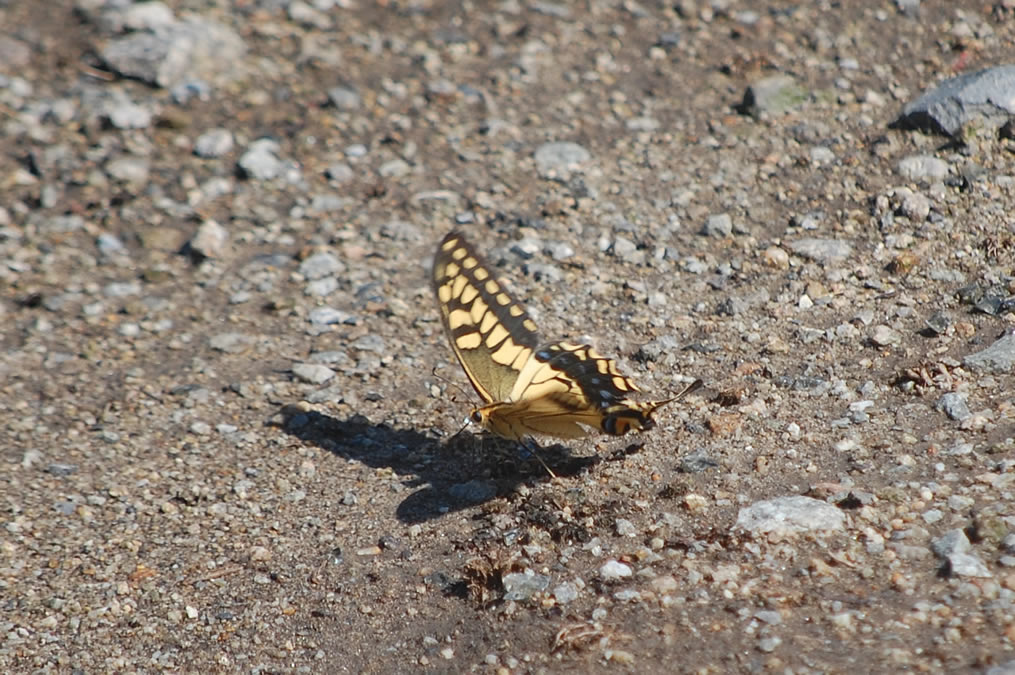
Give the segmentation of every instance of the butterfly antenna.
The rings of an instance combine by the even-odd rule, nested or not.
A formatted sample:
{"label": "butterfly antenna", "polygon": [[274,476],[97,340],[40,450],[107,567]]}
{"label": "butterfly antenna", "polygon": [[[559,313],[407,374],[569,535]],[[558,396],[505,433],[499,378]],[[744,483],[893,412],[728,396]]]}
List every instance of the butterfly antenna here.
{"label": "butterfly antenna", "polygon": [[680,392],[668,399],[653,402],[653,410],[657,409],[662,406],[680,399],[687,395],[692,393],[702,388],[705,385],[701,379],[696,379],[695,381],[688,385]]}
{"label": "butterfly antenna", "polygon": [[683,397],[700,389],[704,386],[703,380],[697,379],[686,387],[680,392],[671,400],[677,400]]}
{"label": "butterfly antenna", "polygon": [[[438,366],[434,366],[432,370],[432,375],[457,390],[467,398],[468,398],[468,392],[462,388],[459,384],[443,376],[438,373]],[[461,429],[460,431],[457,433],[461,433]]]}
{"label": "butterfly antenna", "polygon": [[459,436],[472,422],[466,421],[460,429],[454,434],[448,438],[446,442],[450,442]]}

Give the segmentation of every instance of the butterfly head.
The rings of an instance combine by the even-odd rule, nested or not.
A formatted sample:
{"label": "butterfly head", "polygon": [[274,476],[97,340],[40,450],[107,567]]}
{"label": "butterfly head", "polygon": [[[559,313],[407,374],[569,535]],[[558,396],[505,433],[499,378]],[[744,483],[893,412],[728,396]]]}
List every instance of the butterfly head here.
{"label": "butterfly head", "polygon": [[465,420],[467,424],[477,426],[486,431],[503,438],[522,441],[526,434],[506,417],[496,413],[505,403],[494,403],[474,409]]}

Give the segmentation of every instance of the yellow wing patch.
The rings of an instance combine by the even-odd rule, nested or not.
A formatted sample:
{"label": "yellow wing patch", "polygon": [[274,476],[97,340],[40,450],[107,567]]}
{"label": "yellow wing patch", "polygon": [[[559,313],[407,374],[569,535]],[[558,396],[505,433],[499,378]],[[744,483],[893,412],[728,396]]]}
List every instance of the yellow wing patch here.
{"label": "yellow wing patch", "polygon": [[433,283],[445,330],[457,358],[484,404],[473,411],[471,419],[490,431],[505,438],[520,440],[534,433],[564,438],[578,438],[594,431],[620,436],[631,430],[644,430],[653,427],[652,413],[670,400],[640,402],[629,397],[639,390],[633,381],[619,372],[614,361],[601,355],[589,346],[560,342],[541,346],[537,328],[525,310],[496,279],[484,261],[460,233],[451,232],[440,243],[433,262]]}

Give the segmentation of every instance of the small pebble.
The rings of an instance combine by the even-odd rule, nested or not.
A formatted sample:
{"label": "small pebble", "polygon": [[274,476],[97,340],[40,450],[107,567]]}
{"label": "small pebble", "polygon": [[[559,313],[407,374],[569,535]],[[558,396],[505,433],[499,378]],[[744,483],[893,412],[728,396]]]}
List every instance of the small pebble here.
{"label": "small pebble", "polygon": [[599,575],[601,579],[608,582],[617,581],[632,576],[633,571],[629,565],[613,560],[609,560],[599,568]]}

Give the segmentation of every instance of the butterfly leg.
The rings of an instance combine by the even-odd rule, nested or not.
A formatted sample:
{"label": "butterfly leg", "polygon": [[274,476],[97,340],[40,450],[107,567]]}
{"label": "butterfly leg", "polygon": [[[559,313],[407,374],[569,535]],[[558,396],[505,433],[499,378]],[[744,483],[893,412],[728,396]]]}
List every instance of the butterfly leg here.
{"label": "butterfly leg", "polygon": [[557,475],[550,468],[538,453],[538,447],[531,438],[526,438],[520,441],[521,447],[536,458],[554,481],[559,480]]}

